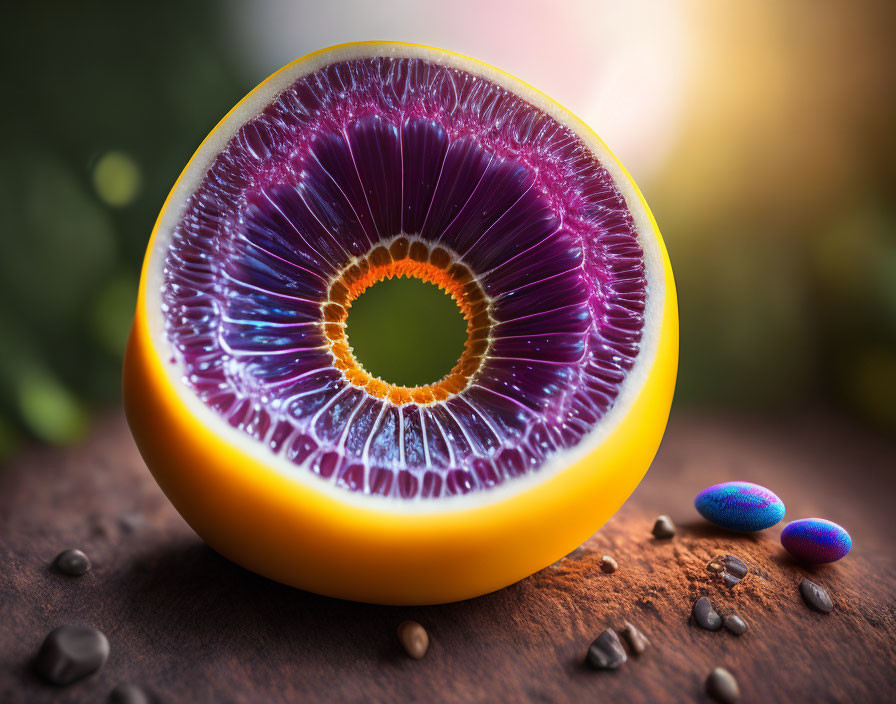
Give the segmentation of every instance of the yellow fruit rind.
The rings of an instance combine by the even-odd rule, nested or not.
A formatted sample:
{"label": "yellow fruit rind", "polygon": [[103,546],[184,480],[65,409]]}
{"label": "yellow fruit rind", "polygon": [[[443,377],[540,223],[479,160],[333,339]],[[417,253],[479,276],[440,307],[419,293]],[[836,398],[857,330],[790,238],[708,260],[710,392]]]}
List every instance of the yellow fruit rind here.
{"label": "yellow fruit rind", "polygon": [[[256,89],[282,82],[281,74],[306,64],[320,63],[328,53],[352,51],[433,53],[481,70],[532,93],[597,146],[620,186],[626,189],[629,209],[638,208],[650,224],[638,233],[642,241],[654,240],[659,259],[658,283],[647,293],[659,301],[659,328],[653,360],[647,360],[636,396],[613,427],[603,427],[590,452],[520,491],[475,505],[447,501],[417,512],[387,499],[372,497],[362,506],[346,491],[344,497],[320,489],[316,477],[291,476],[273,462],[262,461],[208,409],[187,400],[177,378],[165,368],[172,363],[155,345],[150,321],[159,319],[148,307],[159,303],[158,292],[147,289],[161,225],[193,160],[186,166],[157,220],[144,262],[136,313],[123,368],[124,408],[138,448],[159,485],[188,523],[210,546],[242,566],[277,581],[333,597],[385,604],[428,604],[461,600],[494,591],[525,577],[574,549],[610,518],[636,488],[657,451],[670,410],[678,363],[678,317],[674,282],[666,248],[642,195],[626,171],[586,125],[541,93],[501,71],[450,52],[401,43],[365,42],[324,49],[288,65]],[[220,122],[218,130],[254,94],[255,90]]]}

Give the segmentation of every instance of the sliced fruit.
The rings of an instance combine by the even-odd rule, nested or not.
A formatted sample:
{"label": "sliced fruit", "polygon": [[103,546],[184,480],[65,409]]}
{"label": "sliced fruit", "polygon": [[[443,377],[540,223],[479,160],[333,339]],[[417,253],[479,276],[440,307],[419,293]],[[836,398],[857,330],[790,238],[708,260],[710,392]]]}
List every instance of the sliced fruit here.
{"label": "sliced fruit", "polygon": [[[261,84],[222,120],[189,162],[162,209],[148,249],[124,372],[125,407],[135,439],[156,480],[191,526],[215,549],[243,566],[279,581],[331,596],[382,603],[433,603],[463,599],[501,588],[553,562],[583,542],[619,508],[642,478],[660,442],[670,408],[677,363],[677,310],[671,267],[656,225],[634,183],[597,137],[566,110],[517,79],[464,56],[416,45],[374,42],[332,47],[292,63]],[[367,287],[396,274],[436,283],[455,299],[467,322],[467,346],[451,373],[424,387],[406,387],[370,375],[356,359],[344,331],[351,304]]]}

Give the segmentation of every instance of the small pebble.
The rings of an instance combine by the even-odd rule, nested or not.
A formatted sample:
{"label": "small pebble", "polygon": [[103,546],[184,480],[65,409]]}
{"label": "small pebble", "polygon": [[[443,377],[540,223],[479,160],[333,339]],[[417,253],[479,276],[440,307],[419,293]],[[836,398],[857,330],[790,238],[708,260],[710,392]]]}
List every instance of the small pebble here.
{"label": "small pebble", "polygon": [[607,573],[611,573],[615,572],[618,568],[618,564],[615,559],[610,556],[604,555],[601,559],[600,563],[600,567],[603,572]]}
{"label": "small pebble", "polygon": [[803,563],[818,564],[834,562],[844,557],[850,550],[852,546],[852,541],[850,536],[844,528],[833,522],[818,518],[808,518],[789,523],[783,530],[780,537],[781,543],[788,552]]}
{"label": "small pebble", "polygon": [[69,576],[81,576],[91,569],[91,562],[85,553],[77,549],[69,549],[62,552],[55,558],[54,563],[58,571]]}
{"label": "small pebble", "polygon": [[723,624],[726,629],[732,633],[739,636],[746,632],[748,627],[746,623],[737,613],[726,615]]}
{"label": "small pebble", "polygon": [[716,667],[707,678],[705,686],[707,694],[714,700],[722,704],[736,704],[740,699],[740,694],[738,685],[736,680],[730,672],[723,668]]}
{"label": "small pebble", "polygon": [[774,493],[764,487],[747,482],[727,482],[708,487],[699,493],[695,499],[695,507],[702,516],[714,524],[732,531],[753,532],[765,529],[774,525],[784,518],[785,505]]}
{"label": "small pebble", "polygon": [[638,655],[644,652],[649,645],[649,641],[643,633],[628,621],[625,621],[622,633],[628,643],[629,647],[633,654]]}
{"label": "small pebble", "polygon": [[144,690],[132,684],[126,683],[121,683],[114,688],[110,693],[107,699],[108,704],[151,704],[151,698]]}
{"label": "small pebble", "polygon": [[804,578],[799,585],[799,589],[805,603],[811,608],[822,613],[829,613],[833,608],[833,603],[827,591],[819,585],[809,580]]}
{"label": "small pebble", "polygon": [[711,631],[719,631],[722,627],[722,620],[720,616],[713,607],[708,597],[702,596],[695,601],[692,612],[695,621],[699,627]]}
{"label": "small pebble", "polygon": [[144,527],[146,521],[144,515],[139,511],[130,511],[121,515],[118,520],[120,526],[123,532],[128,533],[135,533]]}
{"label": "small pebble", "polygon": [[713,573],[719,573],[723,572],[724,568],[722,564],[715,560],[710,562],[707,566],[707,570]]}
{"label": "small pebble", "polygon": [[83,678],[99,669],[107,660],[110,650],[109,643],[105,635],[92,627],[79,625],[64,625],[57,628],[46,637],[36,657],[34,664],[37,674],[53,684],[66,685]]}
{"label": "small pebble", "polygon": [[424,657],[429,647],[429,637],[427,632],[421,624],[411,620],[401,622],[397,630],[398,639],[406,653],[412,658],[418,660]]}
{"label": "small pebble", "polygon": [[617,669],[628,659],[616,632],[611,629],[606,629],[589,647],[586,659],[588,665],[597,670]]}
{"label": "small pebble", "polygon": [[664,515],[659,515],[655,522],[652,531],[653,536],[658,539],[667,539],[673,537],[675,534],[675,528],[674,524],[668,516]]}

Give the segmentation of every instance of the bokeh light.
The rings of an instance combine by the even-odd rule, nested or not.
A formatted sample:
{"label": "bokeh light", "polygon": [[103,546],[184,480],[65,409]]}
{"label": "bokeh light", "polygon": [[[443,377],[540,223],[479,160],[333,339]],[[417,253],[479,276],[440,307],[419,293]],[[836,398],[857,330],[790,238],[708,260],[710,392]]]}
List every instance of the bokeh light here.
{"label": "bokeh light", "polygon": [[454,0],[450,12],[437,12],[432,5],[406,0],[386,0],[376,3],[336,0],[312,7],[289,0],[265,0],[256,3],[234,4],[231,31],[249,80],[254,82],[292,60],[325,46],[354,41],[382,39],[432,45],[472,56],[514,74],[565,105],[591,125],[639,179],[658,170],[675,139],[686,99],[692,42],[689,18],[695,13],[681,0],[667,2],[598,0],[550,3],[530,0],[483,2],[476,0]]}
{"label": "bokeh light", "polygon": [[17,399],[22,418],[28,428],[37,438],[50,443],[63,443],[79,439],[85,431],[87,418],[85,410],[66,388],[48,374],[37,369],[28,369],[20,376],[17,386]]}
{"label": "bokeh light", "polygon": [[111,207],[123,207],[131,204],[139,193],[141,179],[138,165],[128,154],[118,151],[111,151],[102,155],[98,160],[93,169],[93,180],[96,191],[101,200]]}

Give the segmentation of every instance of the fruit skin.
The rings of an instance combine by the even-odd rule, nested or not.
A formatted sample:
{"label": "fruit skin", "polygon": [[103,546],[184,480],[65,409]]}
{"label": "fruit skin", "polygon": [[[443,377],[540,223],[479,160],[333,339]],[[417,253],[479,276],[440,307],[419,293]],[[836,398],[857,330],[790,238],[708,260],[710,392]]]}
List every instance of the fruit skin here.
{"label": "fruit skin", "polygon": [[[668,255],[652,215],[629,174],[616,163],[648,217],[653,231],[640,236],[655,238],[661,255],[665,291],[656,355],[638,393],[623,418],[590,453],[521,492],[472,507],[449,506],[429,512],[407,511],[395,503],[373,500],[360,504],[315,489],[312,483],[292,479],[214,430],[212,411],[179,395],[151,338],[147,296],[148,265],[176,184],[157,220],[144,262],[136,313],[124,361],[123,388],[125,411],[138,448],[161,488],[188,523],[210,546],[238,564],[274,580],[333,597],[383,604],[426,604],[452,602],[485,594],[516,582],[573,550],[605,523],[626,500],[643,477],[658,448],[669,414],[677,371],[679,334],[675,287]],[[256,91],[290,68],[349,46],[425,47],[392,43],[371,42],[328,48],[298,60],[265,81]],[[557,105],[575,122],[577,133],[594,135],[586,126]],[[471,65],[485,66],[463,56]]]}
{"label": "fruit skin", "polygon": [[837,524],[821,518],[809,518],[790,522],[781,533],[780,539],[783,546],[791,555],[804,562],[814,564],[830,563],[843,558],[850,550],[852,546],[852,541],[850,536],[844,528]]}

